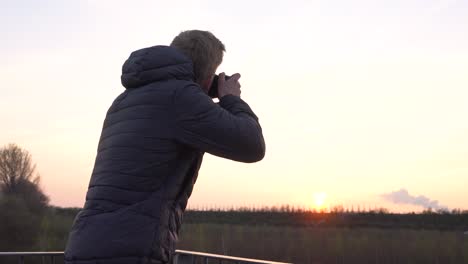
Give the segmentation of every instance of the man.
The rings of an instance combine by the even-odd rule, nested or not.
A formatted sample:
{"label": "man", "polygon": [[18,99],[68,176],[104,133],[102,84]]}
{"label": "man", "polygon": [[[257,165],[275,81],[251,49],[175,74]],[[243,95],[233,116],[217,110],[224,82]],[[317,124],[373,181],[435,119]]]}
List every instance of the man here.
{"label": "man", "polygon": [[183,32],[174,39],[170,46],[154,46],[133,52],[123,66],[122,83],[126,90],[117,97],[109,109],[104,123],[94,167],[83,210],[77,215],[70,233],[65,254],[65,262],[69,264],[90,264],[171,263],[182,220],[182,216],[196,180],[204,152],[240,162],[256,162],[264,157],[265,145],[260,125],[256,116],[247,104],[240,97],[239,73],[225,81],[225,74],[220,74],[218,84],[219,104],[215,104],[208,95],[216,70],[222,61],[224,46],[214,35],[206,31],[191,30]]}

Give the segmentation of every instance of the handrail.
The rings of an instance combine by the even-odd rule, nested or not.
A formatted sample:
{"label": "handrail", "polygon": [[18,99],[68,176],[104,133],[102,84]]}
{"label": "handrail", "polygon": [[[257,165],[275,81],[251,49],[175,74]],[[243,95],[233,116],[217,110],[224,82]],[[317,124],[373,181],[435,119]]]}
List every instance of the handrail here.
{"label": "handrail", "polygon": [[292,264],[290,263],[278,262],[262,260],[246,258],[235,257],[231,256],[214,254],[208,253],[199,252],[182,250],[176,250],[176,254],[184,255],[197,256],[204,258],[214,259],[219,260],[230,260],[238,262],[244,262],[260,264]]}

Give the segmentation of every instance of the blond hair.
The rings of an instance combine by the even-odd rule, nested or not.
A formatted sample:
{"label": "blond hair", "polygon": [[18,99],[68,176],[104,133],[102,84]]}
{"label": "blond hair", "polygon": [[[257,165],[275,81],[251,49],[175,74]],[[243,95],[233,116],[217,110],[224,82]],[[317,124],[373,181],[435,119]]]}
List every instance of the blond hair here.
{"label": "blond hair", "polygon": [[225,45],[209,31],[194,30],[182,31],[178,36],[175,37],[170,46],[179,50],[191,59],[194,67],[195,81],[202,81],[210,77],[221,63],[223,58],[223,53],[225,50]]}

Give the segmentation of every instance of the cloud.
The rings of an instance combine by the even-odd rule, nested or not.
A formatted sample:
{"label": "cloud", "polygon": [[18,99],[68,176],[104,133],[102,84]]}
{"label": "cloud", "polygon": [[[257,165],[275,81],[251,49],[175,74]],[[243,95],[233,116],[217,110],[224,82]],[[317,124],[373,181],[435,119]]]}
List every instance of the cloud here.
{"label": "cloud", "polygon": [[408,204],[413,205],[420,206],[424,208],[431,208],[437,210],[441,209],[444,210],[448,210],[448,207],[440,204],[437,200],[432,200],[425,196],[420,195],[416,196],[411,195],[406,189],[402,188],[402,189],[390,193],[382,194],[381,196],[384,200],[398,204]]}

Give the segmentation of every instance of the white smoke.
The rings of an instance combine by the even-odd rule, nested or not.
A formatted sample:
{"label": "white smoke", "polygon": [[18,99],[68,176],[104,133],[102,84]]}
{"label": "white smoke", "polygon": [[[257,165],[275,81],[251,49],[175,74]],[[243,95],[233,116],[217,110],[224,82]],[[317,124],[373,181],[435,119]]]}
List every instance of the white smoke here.
{"label": "white smoke", "polygon": [[400,190],[385,194],[380,195],[384,200],[392,202],[398,204],[408,204],[413,205],[420,206],[424,208],[429,208],[437,210],[448,210],[448,207],[440,204],[437,200],[432,200],[422,195],[416,196],[411,195],[406,189],[402,188]]}

